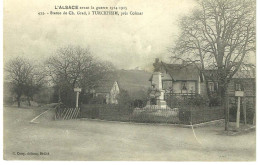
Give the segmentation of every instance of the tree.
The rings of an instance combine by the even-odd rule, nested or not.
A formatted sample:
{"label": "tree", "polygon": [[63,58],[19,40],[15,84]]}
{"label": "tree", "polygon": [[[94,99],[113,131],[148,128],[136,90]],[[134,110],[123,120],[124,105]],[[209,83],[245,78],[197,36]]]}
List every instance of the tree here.
{"label": "tree", "polygon": [[121,89],[119,94],[117,96],[118,103],[119,105],[128,107],[131,106],[132,100],[127,90]]}
{"label": "tree", "polygon": [[109,71],[113,68],[110,64],[100,61],[93,57],[89,49],[82,48],[78,46],[70,46],[59,48],[52,57],[51,57],[46,61],[46,65],[50,76],[53,83],[58,89],[59,94],[59,100],[68,105],[71,106],[74,104],[74,95],[73,88],[78,86],[82,88],[82,91],[90,90],[101,80],[105,73]]}
{"label": "tree", "polygon": [[24,88],[23,92],[26,97],[27,97],[28,105],[31,106],[31,99],[33,102],[33,96],[38,93],[40,92],[46,81],[45,79],[46,75],[45,71],[42,66],[38,65],[33,65],[33,69],[30,75],[29,75],[25,85],[24,84]]}
{"label": "tree", "polygon": [[[190,16],[183,17],[180,23],[181,33],[177,42],[174,48],[169,50],[174,54],[171,58],[179,60],[183,60],[189,63],[199,63],[198,67],[204,74],[206,70],[211,69],[216,71],[215,78],[218,83],[218,94],[222,99],[222,105],[226,104],[227,87],[232,78],[241,67],[250,65],[247,61],[249,55],[255,52],[255,18],[256,12],[254,0],[199,0],[197,9],[192,12]],[[213,78],[204,76],[207,79]],[[227,130],[227,121],[225,127]]]}
{"label": "tree", "polygon": [[18,107],[20,107],[21,97],[23,95],[27,96],[28,102],[30,106],[30,99],[32,99],[33,95],[37,93],[39,90],[42,84],[44,77],[41,73],[37,71],[37,69],[36,65],[33,65],[31,61],[25,58],[17,57],[17,58],[10,60],[6,65],[5,70],[6,70],[8,74],[8,78],[10,79],[12,87],[11,92],[15,94],[18,105]]}

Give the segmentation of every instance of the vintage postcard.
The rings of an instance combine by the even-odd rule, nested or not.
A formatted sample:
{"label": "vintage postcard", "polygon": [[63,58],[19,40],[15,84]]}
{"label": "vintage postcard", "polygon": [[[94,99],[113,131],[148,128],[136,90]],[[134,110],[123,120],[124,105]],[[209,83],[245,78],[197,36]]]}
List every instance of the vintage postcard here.
{"label": "vintage postcard", "polygon": [[3,150],[4,160],[111,161],[244,161],[256,162],[256,0],[250,0],[53,0],[4,0],[3,11]]}

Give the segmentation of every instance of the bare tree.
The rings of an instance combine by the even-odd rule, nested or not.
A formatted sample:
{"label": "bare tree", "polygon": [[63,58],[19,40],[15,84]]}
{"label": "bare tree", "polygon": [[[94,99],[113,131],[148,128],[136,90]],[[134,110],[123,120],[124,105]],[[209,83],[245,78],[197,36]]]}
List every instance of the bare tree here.
{"label": "bare tree", "polygon": [[[219,86],[218,90],[218,94],[222,99],[222,105],[226,105],[226,94],[228,85],[234,75],[243,65],[248,65],[247,60],[249,55],[255,52],[255,20],[256,8],[254,0],[198,0],[198,7],[188,16],[182,18],[180,25],[182,32],[174,48],[169,50],[174,54],[171,58],[180,60],[179,59],[194,63],[200,62],[198,67],[203,74],[208,69],[216,70],[216,80]],[[227,122],[225,128],[227,130]],[[204,78],[210,78],[209,76]]]}
{"label": "bare tree", "polygon": [[58,87],[59,94],[59,100],[63,102],[71,105],[74,100],[71,99],[73,92],[73,87],[79,86],[85,90],[90,89],[101,79],[104,74],[112,68],[112,66],[105,63],[99,61],[92,56],[90,50],[79,47],[73,46],[68,46],[64,47],[58,49],[53,56],[49,58],[46,62],[46,64],[49,74],[52,79],[53,83]]}
{"label": "bare tree", "polygon": [[7,75],[11,82],[11,92],[16,95],[16,99],[18,103],[18,107],[20,107],[21,97],[23,95],[27,96],[28,102],[30,106],[30,99],[32,99],[33,95],[36,94],[39,90],[42,84],[44,77],[41,73],[36,71],[37,69],[36,65],[33,65],[31,61],[25,58],[18,57],[16,58],[11,60],[7,63],[5,67],[5,72],[6,70],[8,75]]}
{"label": "bare tree", "polygon": [[46,74],[44,69],[43,66],[39,65],[32,65],[33,67],[30,75],[29,75],[25,85],[24,84],[23,94],[27,97],[28,105],[31,106],[31,102],[29,101],[33,101],[33,96],[41,91],[41,89],[44,85],[46,82]]}

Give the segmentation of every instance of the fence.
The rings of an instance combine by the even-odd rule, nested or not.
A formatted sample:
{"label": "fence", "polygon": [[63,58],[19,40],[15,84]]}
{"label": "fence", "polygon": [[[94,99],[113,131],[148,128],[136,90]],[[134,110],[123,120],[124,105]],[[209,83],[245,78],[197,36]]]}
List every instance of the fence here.
{"label": "fence", "polygon": [[193,97],[199,94],[193,93],[165,93],[164,96],[165,98],[173,96],[187,97]]}
{"label": "fence", "polygon": [[184,107],[179,110],[179,119],[181,124],[186,124],[188,125],[193,124],[197,124],[201,123],[215,120],[224,119],[224,111],[223,107],[219,106],[217,107],[199,106],[195,106],[193,107]]}
{"label": "fence", "polygon": [[199,95],[195,94],[165,94],[165,100],[168,106],[172,108],[181,108],[188,105],[192,107],[193,106],[205,106],[209,105],[209,100]]}
{"label": "fence", "polygon": [[80,118],[105,119],[103,120],[120,121],[136,122],[145,123],[161,123],[184,124],[188,125],[192,124],[196,124],[220,119],[224,119],[224,109],[221,107],[196,106],[188,106],[176,109],[169,108],[163,109],[159,109],[156,107],[142,108],[138,108],[132,109],[134,108],[124,106],[116,105],[89,105],[85,104],[81,106],[81,111],[79,115]]}
{"label": "fence", "polygon": [[66,108],[61,106],[57,106],[55,109],[55,120],[62,119],[60,120],[65,120],[74,119],[78,118],[80,112],[80,108]]}
{"label": "fence", "polygon": [[107,104],[99,105],[83,104],[85,105],[81,105],[81,111],[79,117],[83,118],[102,119],[113,121],[125,121],[132,122],[153,123],[178,123],[178,117],[177,113],[178,113],[176,109],[174,110],[169,108],[165,109],[159,109],[155,107],[145,108],[136,108],[119,105],[109,105]]}
{"label": "fence", "polygon": [[172,123],[176,124],[179,123],[178,113],[178,109],[172,109],[168,107],[164,109],[160,109],[155,106],[155,107],[152,106],[148,108],[136,108],[133,113],[131,117],[131,121],[135,122],[148,123]]}
{"label": "fence", "polygon": [[102,119],[114,121],[130,121],[130,117],[133,109],[130,107],[129,107],[122,105],[104,104],[82,104],[81,107],[81,111],[79,115],[80,118],[87,118],[98,119]]}

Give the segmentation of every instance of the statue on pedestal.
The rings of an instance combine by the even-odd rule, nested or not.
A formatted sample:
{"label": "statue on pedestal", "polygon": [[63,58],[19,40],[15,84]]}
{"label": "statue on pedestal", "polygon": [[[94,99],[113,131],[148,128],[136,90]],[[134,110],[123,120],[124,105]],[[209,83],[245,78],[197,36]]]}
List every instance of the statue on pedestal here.
{"label": "statue on pedestal", "polygon": [[150,116],[154,116],[155,118],[159,116],[165,118],[169,119],[169,118],[173,119],[173,117],[177,117],[178,115],[178,108],[171,108],[168,106],[167,105],[165,100],[164,99],[165,90],[163,90],[162,85],[162,81],[161,64],[159,63],[159,59],[156,59],[155,63],[153,64],[154,66],[154,72],[151,77],[149,81],[151,81],[151,87],[149,90],[149,100],[144,108],[136,108],[134,109],[133,114],[135,116],[142,115],[143,118],[146,115]]}
{"label": "statue on pedestal", "polygon": [[159,61],[159,58],[156,58],[155,61],[155,63],[153,63],[154,68],[154,72],[161,72],[161,65]]}
{"label": "statue on pedestal", "polygon": [[164,95],[165,91],[162,88],[162,84],[161,73],[159,72],[154,72],[152,76],[152,86],[149,93],[150,101],[149,100],[148,105],[156,105],[157,108],[162,109],[166,109],[167,107],[166,103],[164,99]]}

